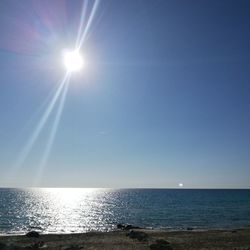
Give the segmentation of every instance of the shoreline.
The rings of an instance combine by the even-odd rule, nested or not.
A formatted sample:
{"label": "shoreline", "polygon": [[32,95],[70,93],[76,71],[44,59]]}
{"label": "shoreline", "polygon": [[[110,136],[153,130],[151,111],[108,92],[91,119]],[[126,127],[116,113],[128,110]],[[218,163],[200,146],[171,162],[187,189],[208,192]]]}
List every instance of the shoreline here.
{"label": "shoreline", "polygon": [[[156,228],[150,227],[137,227],[131,229],[134,229],[146,230],[148,231],[173,232],[194,231],[192,232],[201,231],[220,231],[241,230],[250,230],[250,225],[244,225],[242,226],[238,226],[218,227],[202,227],[188,226],[184,228],[178,228],[154,227]],[[22,236],[26,234],[30,231],[35,231],[39,233],[41,235],[46,235],[50,234],[55,235],[75,234],[96,233],[108,233],[112,232],[129,231],[127,230],[122,230],[116,227],[113,228],[115,229],[108,229],[104,231],[98,230],[80,231],[76,232],[72,231],[64,232],[62,231],[58,232],[48,231],[44,231],[34,228],[30,228],[32,229],[24,231],[8,232],[1,232],[0,230],[0,237],[5,236]]]}
{"label": "shoreline", "polygon": [[[143,227],[133,228],[131,229],[136,229],[148,231],[171,232],[185,232],[190,231],[194,232],[215,231],[223,231],[244,230],[250,230],[250,225],[245,225],[247,226],[242,226],[236,227],[238,226],[222,227],[196,227],[176,228],[170,228],[158,227],[154,228],[148,227]],[[107,233],[125,231],[129,231],[127,230],[122,230],[117,228],[109,230],[109,229],[105,231],[93,230],[77,232],[70,231],[66,232],[61,231],[59,232],[53,232],[37,230],[35,228],[29,230],[18,232],[0,232],[0,237],[9,236],[25,236],[28,232],[32,231],[36,231],[37,232],[41,235],[66,235],[77,234],[98,233]]]}
{"label": "shoreline", "polygon": [[234,228],[236,229],[218,229],[196,230],[179,230],[171,231],[167,230],[149,229],[115,230],[117,231],[103,232],[91,232],[81,233],[59,234],[41,234],[37,237],[28,237],[25,235],[0,235],[0,249],[6,250],[13,249],[45,249],[49,250],[56,249],[60,250],[95,249],[113,250],[117,249],[122,250],[141,250],[174,249],[179,250],[196,249],[237,250],[250,250],[250,228],[246,229]]}

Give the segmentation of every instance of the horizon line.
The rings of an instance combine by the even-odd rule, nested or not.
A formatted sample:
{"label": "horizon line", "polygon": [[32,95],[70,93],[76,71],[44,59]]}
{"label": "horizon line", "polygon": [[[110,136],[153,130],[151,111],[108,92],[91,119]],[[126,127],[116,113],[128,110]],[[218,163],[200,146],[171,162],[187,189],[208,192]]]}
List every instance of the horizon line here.
{"label": "horizon line", "polygon": [[52,188],[57,189],[110,189],[110,190],[114,189],[118,190],[121,189],[125,190],[126,189],[167,189],[186,190],[250,190],[250,187],[234,187],[236,188],[230,187],[231,188],[227,187],[77,187],[67,186],[69,187],[55,186],[26,186],[20,187],[11,186],[13,187],[7,186],[0,186],[0,189],[54,189]]}

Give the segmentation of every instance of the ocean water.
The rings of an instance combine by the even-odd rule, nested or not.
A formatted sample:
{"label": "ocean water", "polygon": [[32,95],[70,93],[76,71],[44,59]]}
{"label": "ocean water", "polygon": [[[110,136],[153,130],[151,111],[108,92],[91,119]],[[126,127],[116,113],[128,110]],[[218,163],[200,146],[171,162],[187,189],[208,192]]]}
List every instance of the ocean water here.
{"label": "ocean water", "polygon": [[148,228],[171,229],[184,229],[188,227],[199,228],[203,229],[210,228],[241,228],[250,226],[250,190],[207,190],[175,189],[60,189],[53,188],[49,189],[0,189],[0,234],[21,234],[31,230],[35,230],[45,233],[74,233],[92,231],[108,231],[116,229],[117,223],[125,223]]}

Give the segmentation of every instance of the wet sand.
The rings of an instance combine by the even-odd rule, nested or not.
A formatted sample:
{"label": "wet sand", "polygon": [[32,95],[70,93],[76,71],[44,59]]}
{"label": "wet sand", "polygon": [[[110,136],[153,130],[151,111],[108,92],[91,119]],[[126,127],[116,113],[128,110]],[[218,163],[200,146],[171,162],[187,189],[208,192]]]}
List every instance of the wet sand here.
{"label": "wet sand", "polygon": [[213,250],[250,250],[250,229],[226,230],[218,230],[196,231],[192,230],[188,231],[165,231],[153,230],[135,229],[137,230],[123,231],[119,231],[103,233],[92,232],[83,234],[70,234],[52,235],[54,234],[41,235],[37,238],[33,237],[21,236],[0,236],[0,249],[12,250],[25,249],[41,249],[76,250],[80,249],[91,250],[101,249],[104,250],[147,250],[169,250],[173,249],[180,250]]}

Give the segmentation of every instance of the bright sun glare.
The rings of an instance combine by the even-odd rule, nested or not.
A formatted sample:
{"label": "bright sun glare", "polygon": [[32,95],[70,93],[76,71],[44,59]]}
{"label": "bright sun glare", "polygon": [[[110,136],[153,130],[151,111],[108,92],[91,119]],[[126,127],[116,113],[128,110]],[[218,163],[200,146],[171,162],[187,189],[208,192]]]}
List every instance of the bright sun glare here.
{"label": "bright sun glare", "polygon": [[73,51],[68,51],[64,53],[64,64],[67,70],[71,72],[73,71],[77,71],[83,68],[83,63],[84,63],[82,58],[80,54],[77,50]]}

